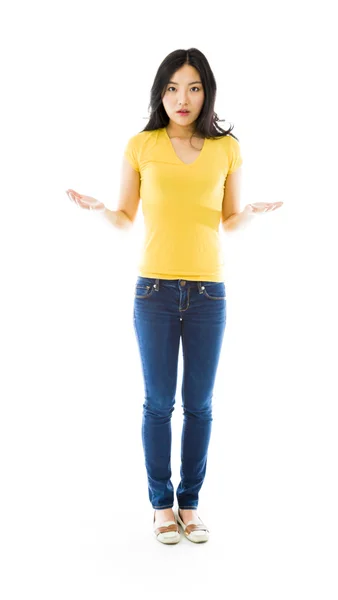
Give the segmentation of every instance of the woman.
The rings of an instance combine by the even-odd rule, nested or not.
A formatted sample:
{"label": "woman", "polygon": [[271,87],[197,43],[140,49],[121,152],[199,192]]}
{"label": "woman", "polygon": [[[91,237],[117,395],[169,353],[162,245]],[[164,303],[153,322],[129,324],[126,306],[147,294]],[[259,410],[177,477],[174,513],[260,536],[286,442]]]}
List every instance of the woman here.
{"label": "woman", "polygon": [[[149,122],[143,130],[129,139],[124,152],[118,211],[111,211],[93,198],[68,190],[68,196],[82,208],[98,210],[116,227],[127,228],[133,224],[141,196],[145,223],[145,236],[134,298],[134,324],[143,370],[145,394],[142,423],[142,438],[148,482],[148,495],[154,511],[153,530],[158,542],[177,543],[180,538],[178,522],[189,541],[198,542],[208,541],[209,531],[197,513],[199,493],[205,477],[212,420],[212,396],[226,322],[226,293],[219,233],[220,222],[226,232],[248,223],[254,215],[276,209],[282,202],[249,204],[240,213],[240,183],[242,159],[238,140],[231,132],[232,126],[226,132],[217,125],[218,118],[215,112],[216,82],[206,57],[196,48],[171,52],[161,63],[151,89],[151,112]],[[181,446],[181,480],[176,492],[178,507],[176,515],[173,510],[174,490],[171,481],[171,417],[175,402],[179,348],[181,337],[184,363],[182,389],[183,422]]]}

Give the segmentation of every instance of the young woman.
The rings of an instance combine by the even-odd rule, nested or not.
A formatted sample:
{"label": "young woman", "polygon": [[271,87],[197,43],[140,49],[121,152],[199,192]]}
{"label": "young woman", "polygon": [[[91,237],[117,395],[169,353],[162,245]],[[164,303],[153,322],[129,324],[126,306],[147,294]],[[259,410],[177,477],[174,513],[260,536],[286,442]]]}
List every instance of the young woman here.
{"label": "young woman", "polygon": [[[218,118],[215,112],[216,82],[206,57],[196,48],[171,52],[161,63],[152,85],[149,122],[143,130],[129,139],[125,148],[122,166],[120,196],[117,211],[111,211],[93,198],[68,190],[68,196],[82,208],[98,210],[116,227],[127,228],[133,224],[141,196],[146,230],[134,297],[134,325],[143,370],[145,397],[142,422],[142,438],[148,482],[148,495],[154,511],[153,531],[157,539],[164,543],[177,543],[180,538],[178,522],[189,541],[198,542],[208,541],[209,531],[197,513],[199,495],[206,473],[208,447],[211,433],[213,391],[226,322],[226,293],[219,233],[219,224],[226,232],[248,223],[256,215],[279,208],[283,202],[249,204],[240,212],[240,187],[242,159],[238,139],[231,133],[232,127],[225,131],[217,125]],[[180,482],[176,491],[178,511],[173,513],[174,491],[171,479],[171,417],[175,402],[179,349],[181,338],[184,364],[182,388],[183,424],[182,428]]]}

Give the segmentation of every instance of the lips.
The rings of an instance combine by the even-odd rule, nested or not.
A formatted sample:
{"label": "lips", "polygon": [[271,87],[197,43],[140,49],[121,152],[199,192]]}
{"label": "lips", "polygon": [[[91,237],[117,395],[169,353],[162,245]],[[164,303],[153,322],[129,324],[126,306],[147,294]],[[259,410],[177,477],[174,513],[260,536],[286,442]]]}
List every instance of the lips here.
{"label": "lips", "polygon": [[184,110],[181,110],[177,111],[177,113],[188,113],[191,111]]}

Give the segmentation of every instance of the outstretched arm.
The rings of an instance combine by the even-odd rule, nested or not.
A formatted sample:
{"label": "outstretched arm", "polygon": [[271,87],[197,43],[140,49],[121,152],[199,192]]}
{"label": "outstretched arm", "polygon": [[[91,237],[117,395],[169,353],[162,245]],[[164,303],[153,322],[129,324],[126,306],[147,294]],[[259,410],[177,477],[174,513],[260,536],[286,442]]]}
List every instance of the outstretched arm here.
{"label": "outstretched arm", "polygon": [[224,188],[224,193],[222,205],[222,227],[226,232],[235,230],[247,226],[254,216],[247,211],[241,211],[240,208],[241,184],[242,174],[242,168],[238,167],[233,173],[227,175]]}
{"label": "outstretched arm", "polygon": [[239,167],[232,173],[227,176],[224,188],[224,193],[222,207],[222,228],[227,232],[245,228],[250,224],[256,215],[263,214],[267,212],[270,212],[282,206],[283,202],[278,202],[270,203],[260,202],[246,205],[242,211],[240,211],[240,203],[241,181],[242,174],[241,167]]}

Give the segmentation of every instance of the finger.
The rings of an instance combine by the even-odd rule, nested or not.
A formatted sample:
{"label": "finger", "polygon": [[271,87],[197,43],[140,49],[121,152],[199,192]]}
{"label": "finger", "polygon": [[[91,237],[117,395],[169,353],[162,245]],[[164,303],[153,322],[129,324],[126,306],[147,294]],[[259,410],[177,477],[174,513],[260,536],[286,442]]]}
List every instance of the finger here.
{"label": "finger", "polygon": [[69,190],[67,190],[68,195],[70,195],[72,197],[78,197],[81,195],[79,194],[73,190],[71,189]]}
{"label": "finger", "polygon": [[81,196],[77,195],[78,196],[74,196],[74,201],[77,202],[78,205],[82,207],[84,206],[84,202],[82,201]]}
{"label": "finger", "polygon": [[74,201],[75,199],[75,197],[73,193],[71,192],[67,192],[67,194],[70,199],[70,200]]}
{"label": "finger", "polygon": [[71,195],[77,197],[81,197],[81,194],[80,194],[74,190],[71,189],[67,191],[70,192]]}

